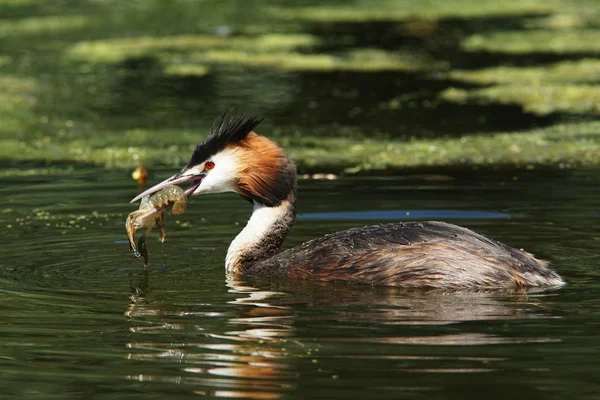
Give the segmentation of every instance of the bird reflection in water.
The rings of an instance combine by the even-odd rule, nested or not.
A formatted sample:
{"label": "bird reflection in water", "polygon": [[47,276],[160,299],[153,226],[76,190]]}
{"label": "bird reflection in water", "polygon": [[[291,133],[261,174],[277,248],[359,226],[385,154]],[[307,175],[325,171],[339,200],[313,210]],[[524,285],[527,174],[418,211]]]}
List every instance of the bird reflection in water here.
{"label": "bird reflection in water", "polygon": [[[293,334],[291,309],[284,306],[270,305],[269,300],[283,293],[261,290],[232,281],[228,282],[229,292],[240,296],[226,303],[240,308],[227,307],[228,311],[196,311],[199,305],[205,308],[211,304],[165,304],[155,300],[161,295],[150,291],[148,272],[144,271],[142,276],[131,282],[130,304],[124,314],[133,323],[130,329],[134,339],[126,345],[129,350],[127,359],[184,364],[179,366],[177,376],[165,376],[130,374],[127,379],[143,382],[159,382],[191,386],[196,394],[220,397],[270,399],[278,398],[284,393],[295,388],[293,381],[297,374],[288,362],[288,351],[284,345],[285,339]],[[206,318],[219,320],[218,328],[234,326],[238,329],[224,331],[212,330],[208,326],[215,326],[214,322],[204,324]],[[179,342],[180,336],[176,333],[181,333],[185,341]],[[176,319],[183,322],[168,322]]]}
{"label": "bird reflection in water", "polygon": [[[127,379],[145,382],[159,382],[189,386],[194,393],[221,397],[244,398],[278,398],[303,385],[300,379],[319,379],[319,371],[325,370],[343,376],[344,368],[350,368],[357,363],[378,370],[387,365],[388,373],[470,373],[495,371],[494,364],[507,360],[501,357],[464,355],[463,350],[439,352],[430,346],[473,346],[494,344],[537,343],[551,343],[557,340],[551,337],[520,337],[514,334],[478,329],[476,325],[461,324],[469,321],[553,318],[551,303],[553,292],[506,291],[450,293],[435,291],[410,291],[395,289],[284,280],[278,281],[245,278],[241,281],[229,277],[227,297],[212,304],[190,299],[201,299],[190,294],[183,302],[179,296],[151,291],[147,272],[132,282],[130,302],[125,314],[131,322],[132,339],[128,344],[128,359],[140,361],[170,363],[167,374],[148,375],[130,374]],[[397,380],[395,390],[438,390],[434,385],[416,386],[407,378]],[[312,326],[311,330],[296,331],[295,326]],[[448,324],[459,324],[458,328],[446,329]],[[307,357],[309,347],[316,351]],[[431,326],[424,332],[419,326]]]}

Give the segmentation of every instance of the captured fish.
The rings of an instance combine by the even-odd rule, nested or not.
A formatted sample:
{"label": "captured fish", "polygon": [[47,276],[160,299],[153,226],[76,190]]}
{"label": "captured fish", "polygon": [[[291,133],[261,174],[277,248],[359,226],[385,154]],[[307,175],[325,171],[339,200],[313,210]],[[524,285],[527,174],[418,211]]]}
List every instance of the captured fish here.
{"label": "captured fish", "polygon": [[[148,254],[145,242],[147,235],[155,225],[159,227],[161,242],[164,242],[166,234],[163,221],[166,208],[171,205],[173,206],[171,212],[174,216],[184,213],[187,208],[187,197],[182,187],[174,186],[168,186],[151,196],[145,196],[142,200],[138,210],[130,213],[126,221],[126,228],[129,240],[130,249],[136,258],[143,256],[145,267],[148,262]],[[135,231],[146,227],[146,230],[135,245]]]}

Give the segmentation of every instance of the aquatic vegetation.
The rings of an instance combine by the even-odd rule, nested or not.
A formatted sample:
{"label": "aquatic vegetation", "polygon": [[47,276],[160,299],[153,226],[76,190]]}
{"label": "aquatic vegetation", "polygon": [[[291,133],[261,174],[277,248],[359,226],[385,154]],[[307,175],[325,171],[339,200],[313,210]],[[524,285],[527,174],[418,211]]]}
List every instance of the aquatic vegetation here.
{"label": "aquatic vegetation", "polygon": [[532,67],[516,67],[502,66],[476,70],[456,70],[449,73],[451,78],[467,82],[485,85],[502,83],[505,84],[520,83],[527,84],[546,84],[574,82],[596,82],[600,76],[600,59],[585,58],[581,60],[560,62],[548,65]]}
{"label": "aquatic vegetation", "polygon": [[504,104],[517,104],[522,106],[525,111],[541,115],[557,112],[582,113],[600,114],[600,85],[556,84],[538,84],[523,85],[518,83],[505,85],[500,85],[474,90],[463,90],[451,88],[441,93],[441,97],[447,100],[460,102],[473,101],[498,102]]}
{"label": "aquatic vegetation", "polygon": [[[69,60],[97,63],[118,63],[130,58],[149,56],[154,56],[166,64],[165,73],[169,75],[191,75],[200,76],[208,74],[209,70],[207,63],[233,64],[289,70],[406,70],[424,68],[426,64],[422,57],[415,54],[405,54],[377,49],[353,49],[337,55],[298,52],[297,50],[316,46],[320,43],[316,37],[306,34],[267,34],[252,36],[219,37],[212,35],[189,35],[158,37],[145,36],[143,37],[86,42],[80,42],[68,50],[66,55]],[[180,53],[180,57],[174,58],[172,53]]]}
{"label": "aquatic vegetation", "polygon": [[[360,139],[370,136],[370,132],[357,132],[346,137],[329,137],[324,134],[334,129],[341,131],[342,127],[328,127],[324,126],[306,131],[301,128],[288,127],[289,135],[271,134],[266,124],[262,131],[282,145],[290,154],[297,164],[299,173],[380,173],[410,167],[422,167],[446,165],[483,166],[491,165],[522,166],[531,165],[562,166],[600,165],[600,121],[563,124],[527,131],[490,134],[473,134],[455,138],[424,139],[414,138],[408,140],[386,139]],[[140,161],[149,167],[162,166],[177,168],[184,164],[195,145],[203,137],[186,131],[170,131],[167,135],[170,146],[161,141],[149,142],[143,146],[130,146],[131,141],[116,133],[106,133],[108,145],[104,146],[82,139],[62,143],[50,140],[39,146],[34,146],[21,141],[8,139],[0,140],[0,158],[6,159],[87,162],[111,168],[133,169]]]}
{"label": "aquatic vegetation", "polygon": [[404,57],[397,53],[374,49],[356,49],[339,55],[317,54],[309,54],[293,52],[251,53],[243,51],[229,50],[215,50],[197,54],[194,58],[201,62],[214,62],[228,64],[238,64],[255,67],[261,67],[292,71],[319,71],[342,70],[367,71],[390,70],[412,70],[425,67],[426,63],[414,57]]}
{"label": "aquatic vegetation", "polygon": [[[564,29],[583,28],[589,24],[593,18],[590,14],[584,13],[557,13],[559,14],[554,14],[544,17],[538,17],[525,22],[524,26],[528,28],[539,28],[563,30]],[[571,11],[575,12],[578,10],[573,10]]]}
{"label": "aquatic vegetation", "polygon": [[187,52],[202,49],[236,49],[248,51],[281,51],[313,46],[319,43],[316,37],[306,34],[263,34],[265,35],[221,37],[213,35],[187,35],[165,36],[147,36],[91,41],[81,41],[66,51],[67,59],[95,63],[101,62],[106,63],[117,63],[129,58],[152,55],[158,56],[175,52]]}
{"label": "aquatic vegetation", "polygon": [[340,138],[330,138],[321,140],[322,146],[318,148],[302,148],[303,139],[295,142],[288,150],[296,161],[301,171],[327,170],[332,171],[340,170],[348,174],[392,171],[408,167],[421,167],[447,165],[482,166],[500,165],[513,166],[543,165],[560,167],[577,166],[595,164],[600,160],[600,122],[557,125],[553,127],[522,132],[472,135],[455,138],[396,140],[351,140]]}
{"label": "aquatic vegetation", "polygon": [[116,213],[100,213],[96,211],[86,214],[78,214],[70,213],[66,214],[58,212],[50,207],[44,208],[36,208],[29,210],[27,214],[23,214],[21,209],[17,207],[15,210],[8,208],[3,209],[3,213],[12,217],[5,217],[3,222],[8,222],[6,227],[10,228],[15,227],[40,229],[41,228],[47,228],[65,235],[70,231],[85,230],[96,225],[100,226],[121,216]]}
{"label": "aquatic vegetation", "polygon": [[12,63],[12,57],[5,55],[0,55],[0,67],[2,67],[6,65],[8,65]]}
{"label": "aquatic vegetation", "polygon": [[564,53],[583,53],[596,52],[600,51],[600,29],[592,29],[553,30],[538,29],[540,30],[525,30],[502,32],[498,32],[487,34],[478,34],[467,37],[462,43],[462,47],[468,51],[483,51],[522,54],[541,52]]}
{"label": "aquatic vegetation", "polygon": [[10,137],[14,137],[16,133],[20,133],[25,125],[34,118],[33,111],[33,107],[36,101],[36,96],[39,91],[39,82],[33,78],[25,78],[7,74],[0,74],[0,137],[6,136]]}
{"label": "aquatic vegetation", "polygon": [[7,94],[29,94],[34,92],[39,89],[39,84],[37,80],[31,77],[27,78],[19,77],[14,75],[4,74],[0,74],[0,91],[1,91]]}
{"label": "aquatic vegetation", "polygon": [[209,74],[210,70],[208,67],[202,65],[190,64],[168,64],[164,71],[165,75],[180,76],[203,76]]}
{"label": "aquatic vegetation", "polygon": [[484,85],[493,85],[480,88],[466,89],[449,88],[441,93],[441,97],[446,100],[459,103],[472,102],[496,102],[504,104],[517,104],[522,106],[525,111],[541,115],[558,112],[599,114],[600,110],[600,88],[596,83],[600,74],[600,59],[583,59],[575,61],[566,61],[539,67],[495,67],[479,70],[459,70],[450,72],[450,77],[462,81]]}
{"label": "aquatic vegetation", "polygon": [[49,167],[27,168],[17,167],[9,169],[0,169],[0,178],[13,177],[40,176],[64,176],[72,174],[75,170],[73,165],[65,167]]}
{"label": "aquatic vegetation", "polygon": [[37,17],[26,18],[14,20],[0,20],[0,37],[48,34],[52,34],[81,29],[93,24],[95,20],[87,16],[75,15],[73,16],[59,16]]}
{"label": "aquatic vegetation", "polygon": [[533,0],[520,1],[516,0],[506,0],[499,2],[484,2],[472,0],[403,1],[391,0],[364,0],[355,3],[351,6],[339,6],[329,5],[302,7],[274,7],[269,11],[273,16],[294,20],[305,20],[326,22],[341,21],[370,21],[381,20],[385,21],[406,19],[416,17],[434,19],[438,18],[487,16],[500,15],[544,13],[557,9],[560,3],[555,1]]}

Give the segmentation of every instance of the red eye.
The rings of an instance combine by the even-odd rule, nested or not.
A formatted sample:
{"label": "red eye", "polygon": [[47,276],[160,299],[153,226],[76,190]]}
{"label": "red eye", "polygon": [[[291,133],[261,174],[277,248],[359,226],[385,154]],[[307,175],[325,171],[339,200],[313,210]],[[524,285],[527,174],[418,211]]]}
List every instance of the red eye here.
{"label": "red eye", "polygon": [[206,163],[205,161],[205,169],[210,170],[214,168],[215,167],[215,163],[211,161],[207,161]]}

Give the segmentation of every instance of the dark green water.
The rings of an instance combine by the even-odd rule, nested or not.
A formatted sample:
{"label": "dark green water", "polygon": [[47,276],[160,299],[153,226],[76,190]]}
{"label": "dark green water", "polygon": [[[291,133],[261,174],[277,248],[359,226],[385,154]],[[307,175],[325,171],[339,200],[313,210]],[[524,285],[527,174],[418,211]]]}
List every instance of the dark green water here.
{"label": "dark green water", "polygon": [[[495,293],[431,294],[365,286],[340,286],[301,282],[227,281],[223,267],[226,248],[250,214],[247,203],[232,194],[194,198],[186,215],[167,217],[167,242],[161,246],[155,231],[149,241],[150,265],[147,271],[128,252],[123,222],[134,206],[127,203],[138,191],[126,174],[79,167],[72,174],[0,178],[2,240],[0,268],[0,397],[43,399],[119,399],[190,398],[199,395],[235,398],[411,398],[434,399],[466,398],[595,399],[599,390],[600,266],[597,200],[600,196],[598,170],[494,172],[446,172],[453,180],[404,175],[388,179],[370,178],[300,182],[299,213],[421,210],[432,213],[437,210],[507,213],[507,218],[462,218],[452,220],[549,259],[570,284],[561,290],[544,293],[517,294]],[[322,219],[299,219],[286,245],[293,245],[321,234],[361,224],[380,222],[331,217]],[[157,181],[173,171],[158,171],[152,181]]]}

